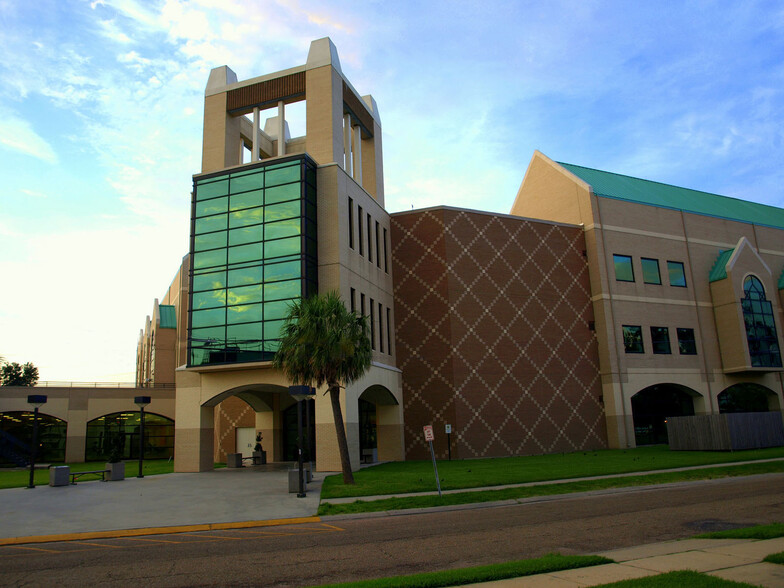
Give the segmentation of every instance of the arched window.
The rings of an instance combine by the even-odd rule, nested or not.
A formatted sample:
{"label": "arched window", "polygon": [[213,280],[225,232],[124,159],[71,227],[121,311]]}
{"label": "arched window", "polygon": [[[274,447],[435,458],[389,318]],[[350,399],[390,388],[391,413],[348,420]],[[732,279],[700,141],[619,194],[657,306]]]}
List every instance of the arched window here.
{"label": "arched window", "polygon": [[[102,461],[116,456],[121,459],[138,459],[139,447],[140,411],[125,412],[109,414],[92,420],[87,423],[86,447],[85,461]],[[174,421],[166,417],[145,411],[144,448],[144,457],[151,459],[173,457],[174,441]]]}
{"label": "arched window", "polygon": [[[34,413],[29,411],[11,411],[0,413],[0,441],[0,445],[7,444],[7,449],[14,451],[25,458],[29,457],[29,446],[32,441],[32,436]],[[38,438],[37,461],[58,462],[64,462],[67,430],[67,422],[44,413],[38,413]],[[0,463],[10,463],[14,460],[9,456],[0,451]],[[27,452],[13,441],[21,442],[27,448]],[[11,440],[4,435],[12,436]]]}
{"label": "arched window", "polygon": [[766,299],[764,286],[757,277],[750,275],[744,279],[744,289],[745,297],[741,299],[748,345],[752,367],[781,367],[782,365],[776,330],[772,303]]}

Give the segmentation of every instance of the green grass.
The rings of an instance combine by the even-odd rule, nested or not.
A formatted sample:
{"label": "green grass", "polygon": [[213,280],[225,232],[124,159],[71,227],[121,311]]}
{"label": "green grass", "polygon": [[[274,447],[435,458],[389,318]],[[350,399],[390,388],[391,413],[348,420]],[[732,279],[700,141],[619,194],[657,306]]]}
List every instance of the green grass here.
{"label": "green grass", "polygon": [[598,556],[565,556],[558,554],[549,554],[540,558],[502,563],[484,566],[439,571],[349,583],[327,585],[332,587],[403,588],[435,588],[493,581],[511,578],[612,563],[612,560]]}
{"label": "green grass", "polygon": [[753,588],[751,584],[731,581],[691,571],[676,571],[663,574],[636,579],[622,581],[599,586],[595,588],[681,588],[685,587],[694,588]]}
{"label": "green grass", "polygon": [[[667,446],[652,446],[633,449],[590,451],[536,456],[467,460],[437,461],[442,490],[477,488],[481,487],[634,472],[772,458],[784,457],[784,447],[734,452],[670,451]],[[407,461],[390,463],[363,469],[354,473],[355,485],[345,486],[340,475],[327,477],[322,488],[322,498],[352,497],[432,491],[436,489],[432,461]]]}
{"label": "green grass", "polygon": [[371,501],[358,500],[347,504],[332,504],[324,501],[319,507],[318,514],[324,516],[341,514],[395,510],[498,501],[580,492],[678,482],[779,472],[784,472],[784,462],[769,462],[736,466],[727,466],[685,471],[592,480],[586,480],[554,484],[544,484],[533,486],[469,492],[461,492],[452,494],[398,497]]}
{"label": "green grass", "polygon": [[784,537],[784,524],[780,523],[773,523],[775,524],[761,525],[744,528],[727,530],[708,533],[697,535],[696,538],[720,539],[758,539],[760,540]]}
{"label": "green grass", "polygon": [[771,554],[766,557],[763,561],[770,563],[778,564],[780,565],[784,565],[784,552],[778,552],[780,553]]}
{"label": "green grass", "polygon": [[[29,469],[10,469],[2,468],[0,472],[0,489],[20,487],[26,487],[29,482]],[[144,476],[173,473],[173,462],[166,460],[144,460]],[[54,465],[69,465],[71,472],[87,471],[104,469],[106,461],[93,462],[62,464],[51,464]],[[34,485],[49,485],[49,469],[36,469],[34,473]],[[125,477],[134,477],[138,476],[138,461],[125,461]],[[88,481],[93,478],[85,477],[82,481]]]}

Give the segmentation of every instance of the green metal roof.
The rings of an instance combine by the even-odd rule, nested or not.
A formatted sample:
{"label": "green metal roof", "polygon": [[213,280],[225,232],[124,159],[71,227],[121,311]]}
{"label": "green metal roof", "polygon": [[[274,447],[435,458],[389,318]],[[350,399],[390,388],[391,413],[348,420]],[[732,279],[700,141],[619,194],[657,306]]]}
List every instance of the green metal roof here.
{"label": "green metal roof", "polygon": [[727,278],[726,267],[730,257],[733,253],[735,249],[730,249],[720,252],[720,253],[709,275],[709,282],[713,282]]}
{"label": "green metal roof", "polygon": [[597,196],[623,200],[669,209],[784,229],[784,209],[776,207],[685,188],[564,163],[557,163],[590,185]]}
{"label": "green metal roof", "polygon": [[160,324],[160,328],[167,328],[176,329],[177,325],[175,307],[172,305],[159,305]]}

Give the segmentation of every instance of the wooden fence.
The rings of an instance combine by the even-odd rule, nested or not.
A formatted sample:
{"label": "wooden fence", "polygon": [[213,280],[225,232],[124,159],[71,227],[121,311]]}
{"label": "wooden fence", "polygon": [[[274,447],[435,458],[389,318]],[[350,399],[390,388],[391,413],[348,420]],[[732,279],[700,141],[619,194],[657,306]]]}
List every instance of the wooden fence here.
{"label": "wooden fence", "polygon": [[732,413],[675,417],[667,418],[667,428],[670,450],[704,450],[727,451],[784,446],[784,423],[781,412]]}

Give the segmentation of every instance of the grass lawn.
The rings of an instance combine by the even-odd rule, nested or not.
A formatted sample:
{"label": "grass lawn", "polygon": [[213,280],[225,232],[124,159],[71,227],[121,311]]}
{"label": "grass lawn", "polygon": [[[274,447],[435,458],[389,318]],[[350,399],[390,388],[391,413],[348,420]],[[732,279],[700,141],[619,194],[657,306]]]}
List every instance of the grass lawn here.
{"label": "grass lawn", "polygon": [[[670,451],[667,445],[621,450],[608,450],[507,458],[437,461],[442,490],[477,488],[481,487],[624,473],[762,459],[784,457],[784,447],[733,452]],[[362,469],[354,473],[355,485],[345,486],[340,475],[326,477],[322,487],[322,498],[352,497],[432,491],[436,490],[432,461],[407,461],[390,463]]]}
{"label": "grass lawn", "polygon": [[[29,469],[11,468],[1,468],[0,473],[0,489],[19,487],[26,487],[29,482]],[[144,460],[144,476],[173,473],[173,462],[168,460]],[[70,472],[89,471],[104,469],[106,461],[96,462],[75,463],[65,464],[58,463],[53,465],[70,465]],[[36,469],[34,475],[34,485],[49,485],[49,469]],[[125,461],[125,477],[134,477],[138,476],[138,460]],[[87,481],[91,478],[85,477],[83,481]]]}
{"label": "grass lawn", "polygon": [[627,580],[599,586],[595,588],[681,588],[685,587],[694,588],[753,588],[754,585],[731,581],[692,571],[677,571],[633,580]]}

